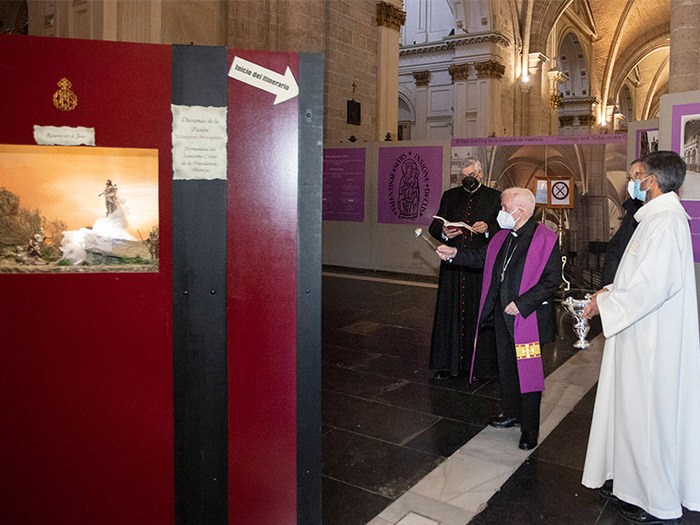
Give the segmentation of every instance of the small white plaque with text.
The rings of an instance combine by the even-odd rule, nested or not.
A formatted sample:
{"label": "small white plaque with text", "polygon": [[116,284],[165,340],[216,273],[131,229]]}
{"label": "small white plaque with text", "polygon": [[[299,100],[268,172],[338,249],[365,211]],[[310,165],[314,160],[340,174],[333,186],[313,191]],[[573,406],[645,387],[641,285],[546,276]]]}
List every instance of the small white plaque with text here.
{"label": "small white plaque with text", "polygon": [[172,128],[172,147],[173,179],[227,179],[227,107],[221,107],[185,106],[171,105],[173,121]]}
{"label": "small white plaque with text", "polygon": [[63,127],[34,125],[34,137],[36,144],[41,145],[81,146],[79,145],[95,146],[95,128],[61,126]]}

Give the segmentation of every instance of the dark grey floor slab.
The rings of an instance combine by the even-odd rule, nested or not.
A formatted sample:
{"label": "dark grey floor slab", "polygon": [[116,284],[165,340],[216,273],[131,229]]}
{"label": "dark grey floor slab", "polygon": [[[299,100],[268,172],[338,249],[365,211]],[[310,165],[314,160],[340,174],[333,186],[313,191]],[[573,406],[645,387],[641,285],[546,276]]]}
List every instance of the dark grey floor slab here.
{"label": "dark grey floor slab", "polygon": [[322,482],[323,525],[364,525],[372,519],[393,501],[392,500],[328,477],[324,476]]}
{"label": "dark grey floor slab", "polygon": [[322,420],[323,424],[346,430],[398,444],[402,444],[429,428],[438,421],[439,417],[391,406],[381,403],[357,398],[342,394],[325,391],[322,396],[323,409],[322,414]]}
{"label": "dark grey floor slab", "polygon": [[370,366],[372,361],[376,360],[379,354],[371,353],[361,349],[350,348],[332,344],[325,344],[322,349],[322,361],[327,364],[349,368],[361,365],[365,365]]}
{"label": "dark grey floor slab", "polygon": [[[358,525],[367,523],[389,504],[480,431],[499,410],[500,389],[497,377],[469,384],[465,377],[436,381],[428,365],[436,289],[402,284],[324,277],[323,282],[323,458],[323,524],[328,525]],[[581,471],[595,395],[594,387],[532,455],[530,459],[491,500],[487,509],[475,518],[474,523],[513,524],[558,524],[581,523],[619,525],[625,522],[611,505],[600,499],[597,492],[580,486]],[[559,337],[543,349],[545,374],[549,374],[577,352],[573,347],[576,337],[571,328],[573,321],[566,313],[558,312]],[[700,525],[697,513],[686,513],[686,523]],[[594,319],[588,339],[600,333],[600,323]]]}
{"label": "dark grey floor slab", "polygon": [[417,361],[421,361],[425,363],[426,369],[430,351],[429,345],[402,340],[397,340],[390,337],[379,337],[375,335],[371,335],[346,331],[341,331],[337,329],[325,329],[322,334],[323,345],[332,344],[357,350],[361,350],[372,353],[390,355],[401,357]]}
{"label": "dark grey floor slab", "polygon": [[471,394],[429,386],[409,383],[393,390],[382,393],[377,399],[399,407],[409,408],[423,412],[478,425],[484,426],[499,413],[499,402],[493,399]]}
{"label": "dark grey floor slab", "polygon": [[407,327],[392,325],[384,325],[372,335],[382,339],[402,343],[415,344],[423,346],[429,351],[431,339],[431,333],[425,330],[421,330],[414,327]]}
{"label": "dark grey floor slab", "polygon": [[488,397],[494,399],[500,399],[500,388],[497,377],[474,377],[470,383],[468,376],[462,375],[454,377],[450,377],[443,379],[432,379],[428,382],[432,387],[467,393],[477,393],[481,396]]}
{"label": "dark grey floor slab", "polygon": [[369,398],[375,397],[387,391],[402,387],[406,382],[400,379],[366,373],[348,369],[336,367],[328,365],[322,365],[322,388],[326,390],[350,394],[358,397]]}
{"label": "dark grey floor slab", "polygon": [[592,415],[583,413],[570,412],[533,453],[531,457],[582,471],[584,463]]}
{"label": "dark grey floor slab", "polygon": [[362,311],[362,313],[358,312],[351,312],[341,313],[339,312],[334,315],[326,315],[324,312],[322,323],[323,330],[332,329],[340,330],[349,325],[368,320],[372,317],[372,313],[367,311]]}
{"label": "dark grey floor slab", "polygon": [[353,369],[407,380],[414,383],[430,384],[434,373],[428,369],[425,362],[405,358],[392,355],[380,355],[372,354],[376,356],[374,359],[357,362]]}
{"label": "dark grey floor slab", "polygon": [[438,465],[444,458],[340,430],[334,430],[323,437],[323,474],[351,485],[391,499],[396,499]]}
{"label": "dark grey floor slab", "polygon": [[489,501],[486,509],[469,522],[474,525],[489,524],[550,525],[595,524],[602,513],[604,501],[599,498],[597,491],[590,491],[580,485],[581,471],[529,458]]}
{"label": "dark grey floor slab", "polygon": [[597,392],[597,383],[577,404],[573,409],[574,412],[580,412],[589,414],[593,414],[594,405]]}
{"label": "dark grey floor slab", "polygon": [[483,426],[475,425],[458,421],[443,418],[427,429],[405,444],[408,447],[429,453],[447,457],[451,455],[463,445],[483,429]]}

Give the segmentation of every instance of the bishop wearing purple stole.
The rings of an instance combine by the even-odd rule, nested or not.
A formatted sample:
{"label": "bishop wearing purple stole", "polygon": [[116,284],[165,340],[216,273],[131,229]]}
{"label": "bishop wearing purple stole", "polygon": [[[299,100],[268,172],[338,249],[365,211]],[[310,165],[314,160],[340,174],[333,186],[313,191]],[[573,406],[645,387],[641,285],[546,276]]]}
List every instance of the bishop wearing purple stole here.
{"label": "bishop wearing purple stole", "polygon": [[541,393],[545,389],[541,355],[542,345],[556,339],[556,326],[553,297],[561,282],[561,258],[556,234],[533,219],[535,200],[533,193],[524,188],[513,187],[503,191],[498,221],[502,230],[496,234],[489,244],[481,249],[461,251],[444,245],[438,246],[437,253],[442,259],[458,265],[484,269],[476,341],[478,341],[478,330],[489,325],[495,327],[499,379],[502,399],[502,414],[490,424],[501,429],[521,425],[520,448],[528,450],[537,446]]}

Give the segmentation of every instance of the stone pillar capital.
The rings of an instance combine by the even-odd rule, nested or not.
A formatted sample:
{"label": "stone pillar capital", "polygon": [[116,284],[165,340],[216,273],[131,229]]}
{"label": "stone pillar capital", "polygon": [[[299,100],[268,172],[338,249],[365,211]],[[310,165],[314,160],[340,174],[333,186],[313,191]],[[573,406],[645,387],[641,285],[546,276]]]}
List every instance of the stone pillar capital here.
{"label": "stone pillar capital", "polygon": [[550,81],[555,88],[558,84],[566,82],[569,78],[568,74],[560,71],[557,69],[552,69],[547,72]]}
{"label": "stone pillar capital", "polygon": [[560,116],[559,117],[559,122],[561,127],[566,127],[573,126],[574,120],[574,116],[572,115],[562,115]]}
{"label": "stone pillar capital", "polygon": [[400,31],[401,27],[405,22],[406,18],[406,13],[391,3],[381,1],[377,3],[377,12],[376,17],[378,26],[383,26]]}
{"label": "stone pillar capital", "polygon": [[428,85],[430,81],[431,72],[427,70],[425,71],[419,71],[413,72],[413,76],[417,87],[424,87]]}
{"label": "stone pillar capital", "polygon": [[501,79],[505,71],[505,66],[497,61],[491,60],[487,60],[489,61],[475,63],[474,66],[477,72],[477,78],[490,78]]}
{"label": "stone pillar capital", "polygon": [[452,78],[452,82],[463,81],[467,80],[469,76],[469,64],[454,64],[449,67],[448,71]]}
{"label": "stone pillar capital", "polygon": [[550,59],[546,56],[541,53],[529,53],[528,58],[528,65],[529,69],[541,70],[544,63],[548,62]]}

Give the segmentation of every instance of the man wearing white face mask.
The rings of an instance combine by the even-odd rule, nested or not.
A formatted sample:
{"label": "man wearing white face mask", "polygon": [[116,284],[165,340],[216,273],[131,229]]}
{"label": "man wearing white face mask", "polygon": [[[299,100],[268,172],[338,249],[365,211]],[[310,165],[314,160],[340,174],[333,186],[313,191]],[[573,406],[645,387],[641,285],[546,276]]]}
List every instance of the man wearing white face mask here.
{"label": "man wearing white face mask", "polygon": [[624,201],[622,206],[626,212],[621,224],[617,231],[608,242],[602,274],[602,284],[605,285],[612,283],[621,258],[634,231],[637,225],[634,215],[642,206],[646,199],[646,191],[641,190],[641,183],[644,176],[644,170],[642,159],[635,159],[630,165],[627,189],[630,198]]}
{"label": "man wearing white face mask", "polygon": [[520,425],[522,432],[519,447],[527,451],[537,446],[541,394],[544,389],[544,380],[541,356],[541,345],[556,338],[556,326],[552,301],[554,294],[561,283],[561,260],[557,235],[542,224],[537,224],[533,218],[535,199],[533,193],[524,188],[513,187],[505,190],[501,197],[501,209],[497,219],[502,230],[495,234],[487,246],[471,250],[462,250],[442,244],[436,250],[442,260],[474,268],[484,268],[478,323],[478,330],[490,325],[495,327],[499,379],[502,401],[502,414],[490,424],[498,429]]}
{"label": "man wearing white face mask", "polygon": [[618,510],[628,520],[638,523],[679,523],[683,506],[700,512],[700,448],[697,443],[700,432],[700,353],[693,248],[687,214],[677,193],[686,178],[686,165],[676,152],[659,150],[643,158],[642,186],[651,198],[634,216],[639,223],[630,240],[612,284],[594,294],[582,313],[586,318],[600,315],[603,332],[606,337],[582,481],[589,488],[599,488],[608,480],[612,480],[612,494],[620,499]]}

